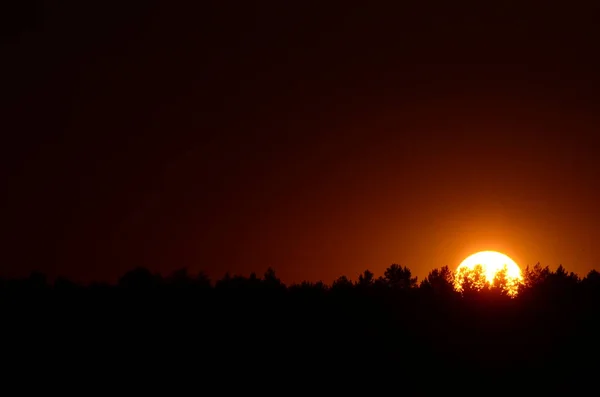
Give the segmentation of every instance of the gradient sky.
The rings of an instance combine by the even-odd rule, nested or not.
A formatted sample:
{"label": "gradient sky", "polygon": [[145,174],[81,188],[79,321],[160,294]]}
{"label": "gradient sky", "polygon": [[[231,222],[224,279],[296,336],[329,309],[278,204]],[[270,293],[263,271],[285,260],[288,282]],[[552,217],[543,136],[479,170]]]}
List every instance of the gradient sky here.
{"label": "gradient sky", "polygon": [[477,2],[417,1],[391,6],[375,2],[299,2],[293,6],[276,2],[202,2],[198,5],[151,1],[137,8],[109,1],[91,5],[69,0],[53,5],[25,1],[4,13],[2,127],[1,276],[23,275],[35,270],[80,280],[112,280],[134,266],[145,266],[164,274],[184,266],[219,278],[227,271],[238,274],[261,273],[271,265],[285,282],[320,279],[329,282],[342,273],[354,279],[367,267],[379,275],[392,263],[409,266],[421,279],[432,267],[457,266],[464,257],[479,250],[500,250],[521,264],[563,265],[581,275],[598,266],[600,229],[599,189],[600,64],[597,53],[599,5],[570,2],[567,10],[545,2],[508,1],[499,6]]}

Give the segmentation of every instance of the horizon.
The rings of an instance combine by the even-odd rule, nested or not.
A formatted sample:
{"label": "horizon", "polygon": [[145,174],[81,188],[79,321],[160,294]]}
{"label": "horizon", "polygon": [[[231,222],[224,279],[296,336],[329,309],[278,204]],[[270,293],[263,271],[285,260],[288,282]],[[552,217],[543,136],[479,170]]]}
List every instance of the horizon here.
{"label": "horizon", "polygon": [[[47,283],[52,284],[59,280],[69,281],[81,286],[89,286],[97,284],[116,286],[124,276],[141,270],[165,280],[173,276],[184,274],[188,277],[193,278],[199,276],[205,277],[213,288],[216,283],[229,277],[249,279],[255,276],[260,280],[270,271],[287,287],[300,285],[306,283],[312,284],[321,283],[326,287],[330,287],[337,281],[344,279],[356,284],[361,276],[366,272],[371,272],[375,280],[383,278],[386,270],[393,266],[397,266],[408,269],[416,279],[416,287],[419,287],[422,282],[435,271],[438,271],[446,267],[451,271],[453,276],[458,276],[458,265],[455,269],[446,265],[432,268],[423,276],[413,273],[410,266],[393,263],[386,267],[379,273],[367,268],[355,275],[341,274],[330,280],[318,279],[306,279],[289,281],[282,278],[276,268],[268,267],[263,270],[254,271],[244,274],[225,271],[222,275],[210,275],[201,269],[195,270],[184,267],[176,268],[172,271],[167,273],[152,270],[142,266],[135,266],[128,269],[111,280],[78,280],[61,275],[52,276],[38,270],[34,270],[28,273],[9,277],[0,275],[0,281],[25,280],[33,276],[43,275]],[[527,271],[532,271],[536,267],[555,273],[560,267],[568,274],[573,274],[580,282],[589,275],[599,272],[599,269],[593,268],[583,275],[572,271],[567,266],[560,264],[554,267],[537,262],[532,265],[520,266],[521,273],[524,277]]]}

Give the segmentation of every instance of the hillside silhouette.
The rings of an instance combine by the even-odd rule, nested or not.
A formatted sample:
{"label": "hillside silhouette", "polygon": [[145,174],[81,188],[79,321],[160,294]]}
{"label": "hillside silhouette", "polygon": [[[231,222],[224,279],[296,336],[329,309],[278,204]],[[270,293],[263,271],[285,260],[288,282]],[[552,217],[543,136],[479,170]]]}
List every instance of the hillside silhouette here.
{"label": "hillside silhouette", "polygon": [[529,382],[538,390],[574,386],[575,380],[569,374],[597,368],[600,303],[600,273],[594,270],[582,278],[561,266],[554,270],[537,264],[524,270],[524,282],[516,297],[509,297],[499,276],[491,286],[465,282],[460,293],[454,289],[454,272],[447,267],[432,270],[420,283],[407,267],[392,265],[379,277],[366,269],[354,282],[343,275],[331,284],[307,282],[285,286],[270,267],[262,276],[253,273],[248,276],[226,274],[213,282],[203,273],[192,275],[182,268],[165,277],[137,267],[123,275],[115,285],[96,283],[82,286],[61,277],[50,283],[43,274],[33,273],[27,278],[1,280],[0,297],[6,358],[11,351],[20,360],[27,362],[33,357],[55,357],[57,366],[64,362],[96,372],[105,365],[111,369],[152,368],[163,375],[169,370],[191,371],[210,382],[213,375],[266,377],[278,382],[291,375],[301,384],[317,383],[317,375],[365,386],[386,371],[429,394],[438,389],[451,390],[439,376],[448,377],[456,382],[487,381],[494,383],[510,377],[512,382]]}

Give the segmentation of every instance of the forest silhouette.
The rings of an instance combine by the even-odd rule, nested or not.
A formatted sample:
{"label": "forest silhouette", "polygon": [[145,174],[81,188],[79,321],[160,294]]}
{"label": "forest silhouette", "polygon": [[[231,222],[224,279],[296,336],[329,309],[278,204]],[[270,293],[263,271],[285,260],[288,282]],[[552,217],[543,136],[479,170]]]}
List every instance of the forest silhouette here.
{"label": "forest silhouette", "polygon": [[[106,360],[114,367],[195,368],[196,376],[212,373],[305,376],[299,382],[308,383],[316,373],[348,373],[382,375],[382,370],[388,370],[403,379],[426,379],[435,373],[495,382],[501,379],[526,377],[535,384],[534,374],[558,374],[546,387],[553,390],[561,385],[571,387],[574,379],[564,374],[597,366],[600,304],[600,273],[592,269],[583,279],[561,266],[554,270],[537,264],[523,271],[524,281],[515,297],[508,296],[500,274],[491,285],[479,282],[477,278],[465,281],[459,293],[455,287],[455,272],[447,267],[434,269],[420,283],[409,268],[393,264],[379,277],[367,269],[354,281],[342,275],[330,285],[320,282],[306,282],[286,286],[270,267],[261,277],[254,273],[244,276],[228,274],[213,282],[203,273],[193,275],[183,268],[165,277],[143,268],[136,268],[123,275],[116,284],[95,283],[80,285],[61,277],[51,282],[40,272],[21,279],[3,279],[0,283],[0,294],[5,344],[26,359],[23,348],[37,353],[53,351],[62,361],[71,356],[73,363],[93,362],[98,367]],[[431,381],[427,388],[443,387],[438,381]]]}

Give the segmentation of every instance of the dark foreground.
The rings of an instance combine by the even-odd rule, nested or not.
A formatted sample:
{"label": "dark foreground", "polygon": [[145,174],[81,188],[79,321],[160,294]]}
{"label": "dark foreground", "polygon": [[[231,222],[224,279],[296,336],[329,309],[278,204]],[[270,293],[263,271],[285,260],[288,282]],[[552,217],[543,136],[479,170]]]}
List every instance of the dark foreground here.
{"label": "dark foreground", "polygon": [[167,283],[138,282],[81,287],[63,281],[52,285],[30,279],[3,283],[1,298],[3,358],[13,371],[76,378],[91,376],[110,382],[121,376],[130,381],[136,373],[144,379],[143,384],[176,375],[180,386],[190,382],[201,388],[217,387],[232,391],[262,384],[282,391],[335,383],[340,388],[390,388],[401,393],[428,395],[461,388],[486,393],[508,386],[515,392],[527,387],[531,390],[557,392],[596,383],[600,356],[600,287],[589,280],[524,289],[515,300],[490,291],[462,295],[440,287],[401,288],[385,287],[376,283],[338,283],[331,288],[318,284],[306,284],[288,288],[277,282],[247,279],[242,283],[212,286],[195,280]]}

